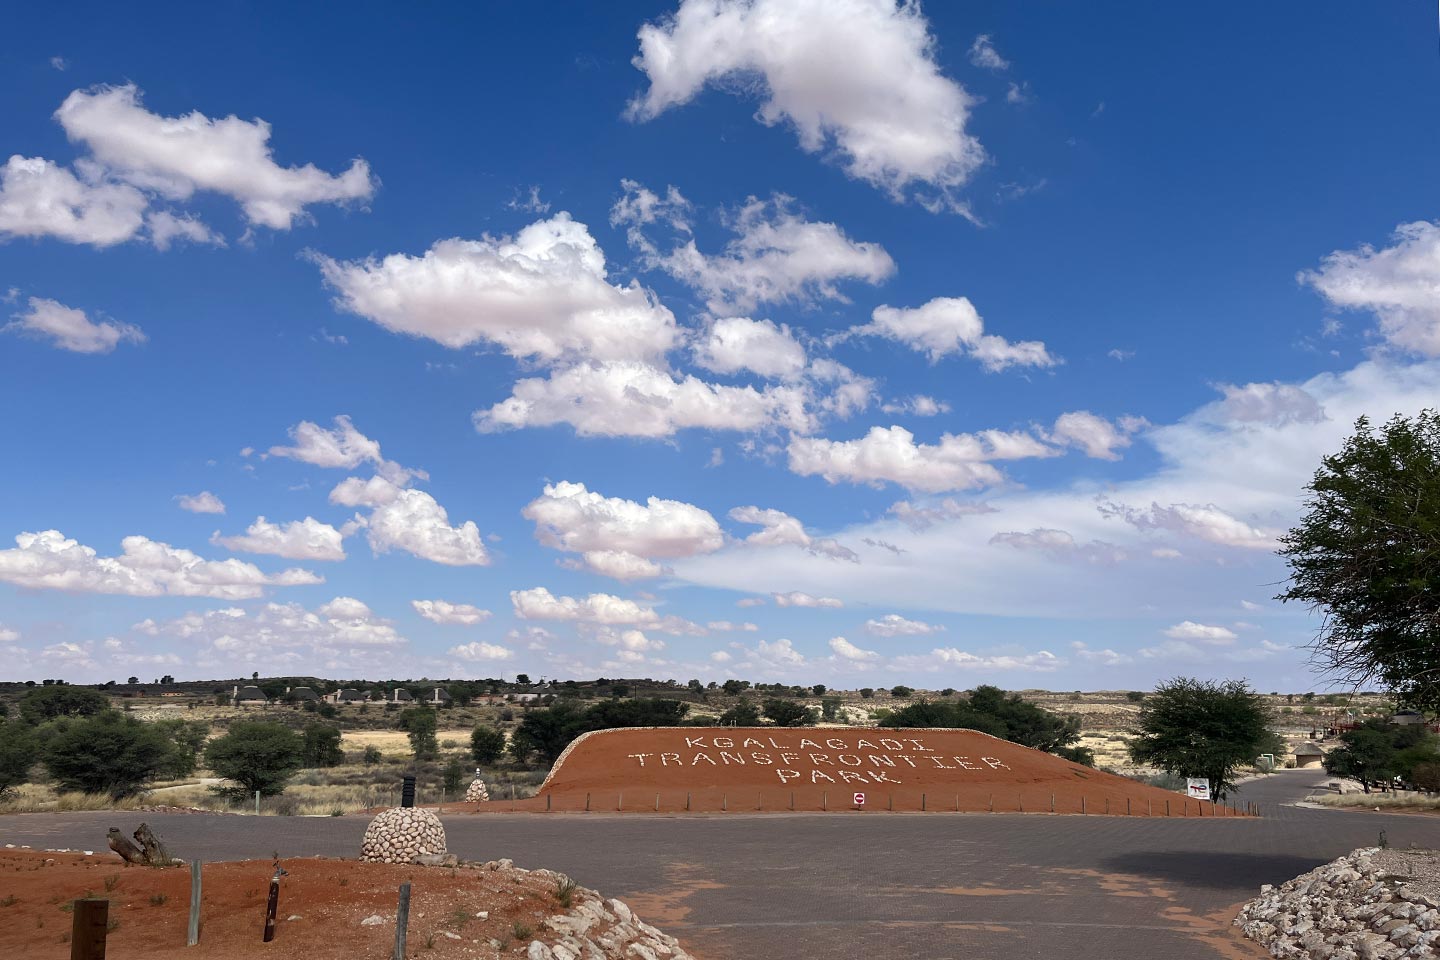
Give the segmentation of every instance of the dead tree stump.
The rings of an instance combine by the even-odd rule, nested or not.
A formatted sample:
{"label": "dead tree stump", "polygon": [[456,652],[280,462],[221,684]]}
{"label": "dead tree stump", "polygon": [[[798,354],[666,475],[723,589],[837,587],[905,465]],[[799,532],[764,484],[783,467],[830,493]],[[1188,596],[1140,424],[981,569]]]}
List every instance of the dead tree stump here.
{"label": "dead tree stump", "polygon": [[142,865],[146,863],[146,857],[144,853],[138,846],[125,836],[116,827],[111,827],[108,832],[108,846],[129,864]]}
{"label": "dead tree stump", "polygon": [[172,864],[173,860],[159,839],[143,821],[133,836],[143,849],[146,862],[153,866],[167,866]]}

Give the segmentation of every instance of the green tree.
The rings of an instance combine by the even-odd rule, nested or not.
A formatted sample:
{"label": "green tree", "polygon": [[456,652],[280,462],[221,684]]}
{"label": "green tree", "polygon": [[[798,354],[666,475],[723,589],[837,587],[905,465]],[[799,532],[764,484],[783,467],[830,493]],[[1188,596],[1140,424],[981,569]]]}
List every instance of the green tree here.
{"label": "green tree", "polygon": [[1179,777],[1209,779],[1212,797],[1222,801],[1234,787],[1235,771],[1243,764],[1253,762],[1267,741],[1267,711],[1262,698],[1243,681],[1210,681],[1188,678],[1178,678],[1161,684],[1141,703],[1137,723],[1140,734],[1129,743],[1130,756],[1138,763],[1150,764]]}
{"label": "green tree", "polygon": [[742,700],[734,706],[723,712],[718,719],[719,726],[736,726],[740,727],[760,725],[760,714],[758,708],[748,700]]}
{"label": "green tree", "polygon": [[31,729],[17,721],[0,721],[0,800],[12,789],[27,782],[29,771],[35,761],[38,745]]}
{"label": "green tree", "polygon": [[105,793],[117,798],[133,795],[160,771],[171,749],[163,734],[153,726],[118,712],[108,710],[91,716],[60,721],[43,746],[42,759],[49,773],[63,789],[93,793]]}
{"label": "green tree", "polygon": [[337,766],[344,762],[344,754],[341,747],[342,737],[341,730],[335,726],[316,722],[306,724],[302,732],[302,760],[306,767],[323,768]]}
{"label": "green tree", "polygon": [[838,710],[841,704],[841,697],[822,697],[821,704],[822,717],[826,722],[831,722],[835,721],[838,715]]}
{"label": "green tree", "polygon": [[1432,711],[1440,707],[1440,562],[1440,415],[1431,408],[1412,419],[1397,415],[1377,431],[1363,416],[1338,453],[1325,457],[1307,488],[1306,515],[1282,540],[1280,554],[1290,566],[1289,586],[1276,599],[1299,602],[1324,614],[1312,647],[1312,660],[1334,678],[1357,686],[1378,678],[1414,706]]}
{"label": "green tree", "polygon": [[803,706],[793,701],[776,699],[770,699],[765,702],[762,712],[764,716],[777,726],[796,727],[814,725],[814,719],[809,710]]}
{"label": "green tree", "polygon": [[585,710],[573,701],[568,699],[560,701],[552,708],[527,712],[510,739],[510,751],[517,761],[525,764],[534,755],[545,765],[553,764],[565,747],[585,730],[584,724]]}
{"label": "green tree", "polygon": [[46,685],[29,690],[19,701],[20,716],[27,723],[34,725],[62,717],[77,717],[94,716],[111,709],[111,702],[109,697],[99,692],[65,685]]}
{"label": "green tree", "polygon": [[438,721],[436,711],[427,706],[414,706],[406,709],[399,714],[396,727],[406,732],[414,755],[416,759],[426,759],[434,757],[438,751],[437,737]]}
{"label": "green tree", "polygon": [[823,696],[827,691],[827,686],[824,684],[816,684],[811,687],[811,692],[815,697]]}
{"label": "green tree", "polygon": [[180,779],[192,776],[209,733],[209,725],[202,722],[191,722],[178,719],[163,719],[153,723],[154,728],[160,732],[170,746],[165,759],[157,774],[161,779]]}
{"label": "green tree", "polygon": [[304,739],[281,724],[261,721],[234,722],[227,734],[210,742],[205,749],[206,765],[219,776],[237,784],[236,792],[243,796],[259,791],[263,797],[281,794],[289,777],[304,765]]}
{"label": "green tree", "polygon": [[482,725],[475,728],[471,736],[471,754],[475,763],[482,766],[490,766],[496,763],[503,753],[506,743],[506,739],[504,733],[492,727]]}
{"label": "green tree", "polygon": [[859,690],[860,694],[863,699],[868,699],[873,698],[875,691],[873,688],[864,687]]}
{"label": "green tree", "polygon": [[366,765],[372,765],[380,763],[383,758],[381,751],[373,744],[366,746],[362,752],[362,762]]}
{"label": "green tree", "polygon": [[897,685],[890,690],[891,696],[895,698],[907,698],[913,695],[913,689],[903,685]]}
{"label": "green tree", "polygon": [[446,765],[442,772],[442,786],[447,795],[457,794],[464,779],[465,771],[459,759],[453,757]]}

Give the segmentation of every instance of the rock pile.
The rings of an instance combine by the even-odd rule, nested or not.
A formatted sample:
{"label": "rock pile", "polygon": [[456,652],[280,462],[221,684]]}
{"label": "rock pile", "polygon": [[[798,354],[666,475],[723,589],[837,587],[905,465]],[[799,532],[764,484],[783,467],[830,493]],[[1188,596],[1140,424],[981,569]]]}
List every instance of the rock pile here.
{"label": "rock pile", "polygon": [[477,775],[467,788],[463,798],[464,802],[484,802],[490,800],[487,788],[483,780]]}
{"label": "rock pile", "polygon": [[559,891],[568,891],[569,910],[547,917],[540,925],[540,938],[532,939],[525,948],[526,960],[677,960],[695,960],[674,938],[641,920],[620,900],[603,898],[598,892],[576,885],[565,875],[544,869],[528,871],[515,867],[510,859],[480,863],[477,868],[542,879]]}
{"label": "rock pile", "polygon": [[1387,850],[1376,847],[1361,849],[1277,887],[1262,885],[1261,896],[1245,904],[1235,922],[1246,936],[1267,947],[1272,957],[1299,960],[1392,960],[1440,957],[1440,852]]}
{"label": "rock pile", "polygon": [[416,862],[420,857],[443,856],[447,853],[445,831],[438,817],[428,810],[401,807],[383,811],[371,821],[364,834],[360,859],[367,862],[400,863]]}

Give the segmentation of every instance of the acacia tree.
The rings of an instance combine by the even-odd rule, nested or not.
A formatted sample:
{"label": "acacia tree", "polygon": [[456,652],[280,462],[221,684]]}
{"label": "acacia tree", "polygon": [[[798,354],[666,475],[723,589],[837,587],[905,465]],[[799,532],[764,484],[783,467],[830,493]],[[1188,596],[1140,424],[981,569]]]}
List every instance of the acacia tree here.
{"label": "acacia tree", "polygon": [[233,723],[227,734],[209,742],[205,750],[206,765],[219,776],[239,785],[233,792],[242,796],[258,791],[263,797],[281,794],[289,777],[303,766],[304,739],[279,723],[248,721]]}
{"label": "acacia tree", "polygon": [[1139,734],[1129,745],[1130,754],[1137,763],[1150,764],[1179,777],[1209,779],[1213,799],[1223,800],[1233,788],[1236,769],[1244,763],[1253,762],[1270,739],[1267,710],[1260,695],[1250,690],[1244,681],[1210,681],[1188,678],[1177,678],[1160,685],[1141,704],[1138,719]]}
{"label": "acacia tree", "polygon": [[1281,554],[1291,569],[1289,587],[1276,599],[1301,602],[1324,616],[1312,646],[1313,661],[1335,678],[1358,686],[1377,678],[1418,709],[1440,709],[1440,527],[1440,414],[1432,408],[1411,419],[1397,415],[1377,431],[1363,416],[1339,453],[1324,458],[1309,486],[1305,517],[1282,540]]}

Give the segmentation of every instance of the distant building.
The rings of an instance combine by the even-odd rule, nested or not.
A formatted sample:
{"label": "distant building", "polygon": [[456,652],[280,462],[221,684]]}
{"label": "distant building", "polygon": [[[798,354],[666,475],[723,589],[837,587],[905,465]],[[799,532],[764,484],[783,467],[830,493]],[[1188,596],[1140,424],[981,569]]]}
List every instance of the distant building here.
{"label": "distant building", "polygon": [[1308,768],[1321,767],[1325,751],[1315,743],[1305,742],[1296,747],[1293,752],[1295,759],[1295,767],[1300,768]]}
{"label": "distant building", "polygon": [[424,698],[424,702],[434,705],[446,705],[451,702],[451,698],[447,691],[442,687],[436,686]]}
{"label": "distant building", "polygon": [[270,701],[259,687],[252,685],[248,685],[241,687],[237,685],[234,689],[232,696],[233,703],[237,706],[256,705],[266,705]]}
{"label": "distant building", "polygon": [[299,686],[301,687],[287,688],[286,693],[287,697],[301,702],[310,701],[319,701],[321,698],[314,689],[308,686]]}
{"label": "distant building", "polygon": [[1396,725],[1420,725],[1424,723],[1424,719],[1423,714],[1418,711],[1408,710],[1400,711],[1391,716],[1389,723]]}
{"label": "distant building", "polygon": [[358,703],[367,702],[370,698],[368,693],[351,689],[343,689],[332,695],[334,703]]}
{"label": "distant building", "polygon": [[391,696],[388,698],[391,702],[400,703],[407,703],[411,702],[415,699],[407,689],[397,687],[391,692]]}

